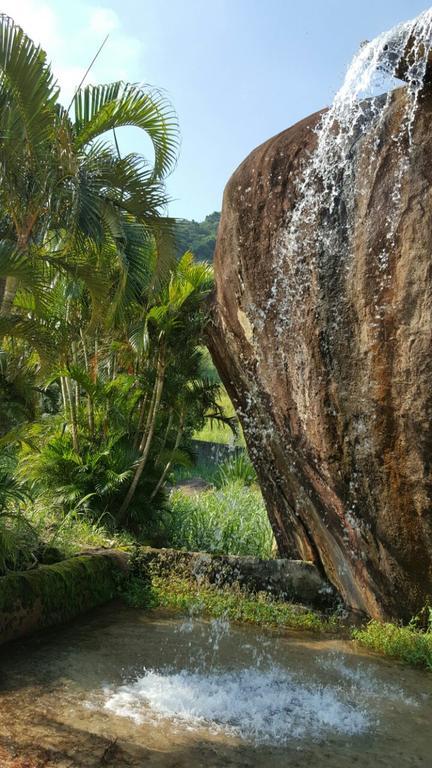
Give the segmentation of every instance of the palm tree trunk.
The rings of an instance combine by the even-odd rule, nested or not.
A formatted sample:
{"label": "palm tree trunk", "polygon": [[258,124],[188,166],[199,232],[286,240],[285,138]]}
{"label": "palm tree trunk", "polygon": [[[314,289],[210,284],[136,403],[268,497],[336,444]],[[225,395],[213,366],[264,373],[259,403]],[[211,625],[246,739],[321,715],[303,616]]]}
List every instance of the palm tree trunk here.
{"label": "palm tree trunk", "polygon": [[2,306],[4,294],[6,283],[6,279],[7,278],[4,277],[0,278],[0,307]]}
{"label": "palm tree trunk", "polygon": [[150,497],[150,502],[155,497],[163,485],[170,470],[172,465],[174,456],[180,444],[184,429],[184,415],[182,412],[180,419],[179,425],[174,446],[172,450],[171,457],[167,463],[157,484]]}
{"label": "palm tree trunk", "polygon": [[[74,380],[73,387],[75,402],[75,410],[78,415],[80,408],[80,390],[78,382]],[[72,360],[74,365],[77,366],[78,364],[77,346],[74,340],[71,345],[72,353]]]}
{"label": "palm tree trunk", "polygon": [[152,398],[153,402],[152,406],[149,411],[148,422],[148,431],[147,426],[140,445],[140,450],[142,451],[142,455],[137,465],[133,479],[127,494],[119,511],[118,522],[120,524],[126,519],[127,512],[137,487],[148,458],[155,428],[158,409],[162,394],[165,372],[165,363],[164,354],[160,353],[157,369],[157,373],[154,390],[154,394]]}
{"label": "palm tree trunk", "polygon": [[[0,316],[6,316],[10,314],[18,287],[18,281],[16,277],[10,275],[6,277],[0,311]],[[37,217],[37,213],[33,213],[29,218],[26,228],[22,232],[18,233],[17,240],[17,248],[21,253],[25,253],[28,247],[28,244],[32,229]]]}
{"label": "palm tree trunk", "polygon": [[66,420],[68,420],[69,417],[68,412],[68,398],[66,385],[65,381],[65,377],[61,376],[60,379],[60,383],[63,403],[63,407]]}
{"label": "palm tree trunk", "polygon": [[140,442],[138,448],[141,453],[144,450],[151,424],[156,399],[157,395],[157,387],[158,379],[156,378],[155,384],[153,390],[146,422]]}
{"label": "palm tree trunk", "polygon": [[80,335],[81,343],[83,354],[85,368],[87,373],[89,373],[89,364],[87,347],[84,335],[81,327],[80,329]]}
{"label": "palm tree trunk", "polygon": [[66,388],[68,395],[69,407],[71,418],[71,425],[72,439],[73,447],[76,452],[79,452],[78,430],[77,417],[76,404],[73,395],[71,383],[70,379],[66,377]]}
{"label": "palm tree trunk", "polygon": [[168,437],[171,430],[173,419],[173,408],[170,408],[168,421],[167,425],[162,442],[160,450],[158,454],[157,461],[159,461],[163,452],[165,448]]}
{"label": "palm tree trunk", "polygon": [[137,428],[134,443],[134,447],[137,448],[140,442],[140,434],[142,433],[144,425],[145,411],[148,398],[148,393],[142,399],[140,409]]}
{"label": "palm tree trunk", "polygon": [[18,283],[17,279],[12,276],[7,276],[6,278],[3,295],[0,312],[0,316],[5,316],[10,315],[12,307],[13,302],[17,291]]}
{"label": "palm tree trunk", "polygon": [[[94,405],[92,396],[88,392],[87,397],[87,414],[90,436],[94,438],[95,429],[94,412]],[[80,334],[81,342],[83,353],[84,363],[87,374],[90,375],[89,361],[87,348],[85,338],[81,327],[80,330]]]}

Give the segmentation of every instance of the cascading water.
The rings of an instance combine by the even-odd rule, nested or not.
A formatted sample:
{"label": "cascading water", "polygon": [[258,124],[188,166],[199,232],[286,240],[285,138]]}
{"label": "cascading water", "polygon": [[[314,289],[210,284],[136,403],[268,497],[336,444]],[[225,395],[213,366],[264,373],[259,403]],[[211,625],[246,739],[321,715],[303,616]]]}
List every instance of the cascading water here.
{"label": "cascading water", "polygon": [[[283,336],[290,326],[295,310],[311,287],[314,273],[325,271],[336,258],[341,270],[349,268],[355,208],[362,193],[362,180],[356,173],[354,146],[360,137],[366,137],[370,147],[370,167],[376,162],[379,145],[379,135],[393,91],[404,80],[406,96],[403,115],[394,138],[394,152],[398,154],[397,169],[393,183],[392,199],[386,212],[386,244],[378,255],[383,289],[390,278],[387,267],[397,225],[401,182],[411,149],[413,125],[422,91],[429,76],[432,47],[432,8],[413,20],[403,23],[362,45],[349,67],[343,84],[337,93],[329,110],[324,113],[317,129],[317,143],[299,178],[296,203],[290,214],[274,263],[273,283],[266,307],[255,310],[255,315],[251,320],[256,327],[263,325],[269,313],[276,309],[279,318],[280,360],[284,357]],[[378,315],[380,296],[376,295],[376,306]],[[337,326],[337,313],[333,320]]]}

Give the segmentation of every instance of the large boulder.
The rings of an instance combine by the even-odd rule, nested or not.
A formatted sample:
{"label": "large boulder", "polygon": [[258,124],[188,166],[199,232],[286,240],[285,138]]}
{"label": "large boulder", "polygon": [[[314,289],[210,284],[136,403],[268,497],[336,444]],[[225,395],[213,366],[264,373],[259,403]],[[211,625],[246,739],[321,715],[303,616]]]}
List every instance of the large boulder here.
{"label": "large boulder", "polygon": [[[373,151],[367,134],[354,137],[351,155],[351,177],[342,181],[335,207],[330,213],[340,241],[340,258],[325,256],[307,260],[287,243],[287,222],[298,197],[302,161],[315,149],[318,112],[256,148],[235,172],[226,187],[215,255],[216,290],[208,340],[212,356],[239,414],[250,453],[258,474],[281,555],[313,561],[320,567],[350,607],[374,617],[410,617],[432,596],[432,185],[432,100],[425,95],[411,127],[413,143],[401,169],[401,152],[394,140],[405,118],[406,89],[395,90],[376,129]],[[389,240],[388,214],[396,195],[398,205]],[[304,239],[310,238],[310,222],[304,222]]]}

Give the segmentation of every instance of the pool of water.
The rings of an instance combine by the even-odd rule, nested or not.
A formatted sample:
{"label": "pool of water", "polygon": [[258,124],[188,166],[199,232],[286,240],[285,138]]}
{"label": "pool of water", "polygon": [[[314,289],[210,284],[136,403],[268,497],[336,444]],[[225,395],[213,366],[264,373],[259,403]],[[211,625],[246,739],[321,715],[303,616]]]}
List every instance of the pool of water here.
{"label": "pool of water", "polygon": [[351,644],[299,634],[259,630],[220,621],[193,620],[163,612],[147,612],[109,605],[67,627],[3,648],[0,664],[0,768],[73,768],[165,766],[173,768],[202,766],[317,767],[430,766],[432,757],[432,676],[361,652]]}

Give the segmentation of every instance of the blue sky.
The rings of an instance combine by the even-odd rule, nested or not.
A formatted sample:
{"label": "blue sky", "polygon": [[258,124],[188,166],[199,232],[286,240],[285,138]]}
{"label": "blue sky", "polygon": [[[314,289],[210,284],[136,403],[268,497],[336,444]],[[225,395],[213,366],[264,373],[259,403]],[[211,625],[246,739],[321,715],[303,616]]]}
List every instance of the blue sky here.
{"label": "blue sky", "polygon": [[[200,220],[208,213],[220,209],[224,185],[235,168],[254,147],[295,122],[329,103],[342,80],[349,62],[363,40],[372,38],[400,21],[411,18],[427,8],[427,3],[410,0],[249,0],[103,0],[94,2],[62,0],[2,0],[2,10],[13,16],[47,51],[63,89],[65,102],[106,34],[109,39],[91,74],[90,81],[104,82],[119,78],[150,83],[164,89],[177,110],[181,127],[182,143],[178,166],[167,182],[171,197],[170,214]],[[139,134],[130,131],[122,136],[122,147],[150,153],[149,147]]]}

